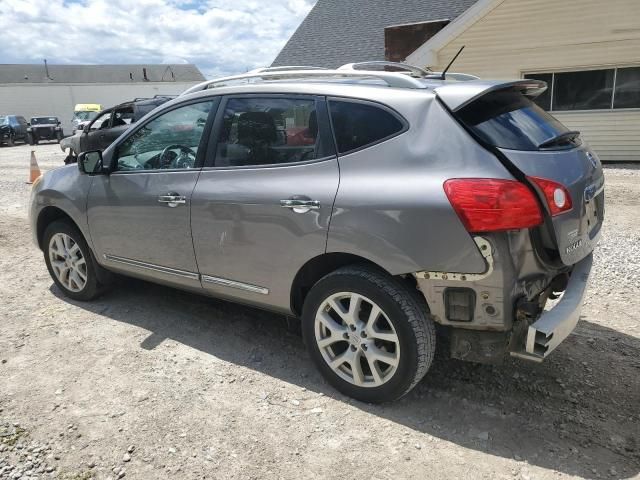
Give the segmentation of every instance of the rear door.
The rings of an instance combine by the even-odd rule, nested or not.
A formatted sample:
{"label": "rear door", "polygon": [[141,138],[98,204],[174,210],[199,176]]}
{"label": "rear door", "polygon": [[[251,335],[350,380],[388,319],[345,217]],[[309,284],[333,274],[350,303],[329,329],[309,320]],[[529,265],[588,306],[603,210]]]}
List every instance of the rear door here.
{"label": "rear door", "polygon": [[215,129],[217,136],[212,153],[200,176],[192,197],[192,232],[197,261],[204,288],[216,295],[275,308],[287,312],[290,307],[290,290],[295,275],[307,261],[325,252],[328,228],[339,179],[338,166],[330,133],[325,101],[320,97],[287,95],[261,95],[257,96],[231,96],[224,99],[217,116]]}
{"label": "rear door", "polygon": [[[547,211],[547,221],[550,227],[551,242],[555,243],[562,262],[567,265],[572,265],[588,255],[597,242],[604,216],[604,177],[601,164],[596,155],[579,136],[579,132],[572,132],[516,89],[505,89],[491,92],[477,98],[456,113],[459,119],[484,142],[498,149],[526,178],[522,179],[529,183],[537,192]],[[552,180],[565,187],[569,194],[571,209],[553,215],[549,206],[556,192],[553,186],[546,197],[540,183],[533,178]]]}

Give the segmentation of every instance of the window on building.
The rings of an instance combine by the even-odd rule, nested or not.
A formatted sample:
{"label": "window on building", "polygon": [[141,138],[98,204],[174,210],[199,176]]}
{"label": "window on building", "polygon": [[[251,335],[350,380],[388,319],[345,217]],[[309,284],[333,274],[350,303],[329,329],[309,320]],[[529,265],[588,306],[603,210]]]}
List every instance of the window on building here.
{"label": "window on building", "polygon": [[610,109],[612,100],[614,79],[614,69],[609,69],[605,70],[596,70],[576,72],[555,73],[555,79],[553,97],[553,109],[557,111],[566,110],[581,110]]}
{"label": "window on building", "polygon": [[337,101],[330,101],[330,109],[333,128],[339,153],[343,154],[380,142],[397,134],[404,129],[403,123],[392,113],[380,107],[359,102]]}
{"label": "window on building", "polygon": [[618,68],[617,70],[614,101],[614,108],[640,108],[640,67],[635,67],[631,68]]}
{"label": "window on building", "polygon": [[640,108],[640,67],[627,67],[606,69],[581,71],[525,74],[523,78],[541,80],[546,81],[549,87],[547,91],[538,97],[535,101],[541,108],[550,111],[598,110],[611,109]]}
{"label": "window on building", "polygon": [[542,73],[544,74],[528,74],[523,77],[526,79],[540,80],[547,83],[547,90],[539,96],[534,100],[537,105],[547,111],[551,110],[551,95],[553,88],[553,74],[549,73],[548,74]]}

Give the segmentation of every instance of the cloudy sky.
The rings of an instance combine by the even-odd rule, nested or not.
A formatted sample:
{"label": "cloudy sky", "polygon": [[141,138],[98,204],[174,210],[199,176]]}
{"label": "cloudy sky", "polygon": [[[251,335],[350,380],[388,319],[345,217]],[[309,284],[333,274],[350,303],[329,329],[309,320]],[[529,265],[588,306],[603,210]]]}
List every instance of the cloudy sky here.
{"label": "cloudy sky", "polygon": [[195,63],[207,77],[236,73],[263,66],[268,66],[313,5],[316,0],[0,0],[0,63],[39,63],[45,58],[51,63]]}

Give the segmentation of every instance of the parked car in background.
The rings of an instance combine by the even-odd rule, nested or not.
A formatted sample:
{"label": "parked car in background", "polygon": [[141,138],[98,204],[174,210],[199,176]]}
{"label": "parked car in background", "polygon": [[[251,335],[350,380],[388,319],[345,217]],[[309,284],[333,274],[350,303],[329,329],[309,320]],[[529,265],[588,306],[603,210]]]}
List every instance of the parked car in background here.
{"label": "parked car in background", "polygon": [[58,117],[52,116],[46,116],[44,117],[31,117],[27,131],[27,140],[29,144],[36,145],[43,140],[56,140],[59,144],[64,136],[62,127]]}
{"label": "parked car in background", "polygon": [[85,124],[82,130],[77,131],[75,135],[63,139],[60,143],[61,149],[67,153],[65,160],[66,164],[75,162],[79,153],[90,150],[104,150],[108,146],[134,123],[158,106],[174,98],[174,96],[163,96],[159,95],[152,98],[138,98],[133,100],[102,111],[92,120]]}
{"label": "parked car in background", "polygon": [[[495,364],[509,355],[541,363],[569,335],[578,322],[604,217],[604,174],[596,154],[579,136],[533,102],[548,86],[537,80],[491,81],[457,81],[407,66],[409,73],[340,70],[264,72],[205,82],[152,112],[104,150],[90,150],[79,156],[78,165],[49,170],[33,187],[30,215],[33,234],[56,286],[74,300],[91,300],[105,290],[112,271],[301,318],[303,335],[311,357],[326,380],[343,393],[369,403],[395,400],[410,391],[428,371],[436,349],[436,325],[453,358]],[[561,298],[546,311],[547,300]]]}
{"label": "parked car in background", "polygon": [[74,108],[74,112],[72,120],[72,125],[73,127],[72,134],[75,134],[77,130],[82,130],[83,127],[97,116],[99,112],[103,110],[103,106],[99,104],[76,104]]}
{"label": "parked car in background", "polygon": [[24,117],[17,115],[0,115],[0,145],[5,144],[8,146],[13,146],[17,140],[25,142],[27,141],[27,133],[28,123]]}

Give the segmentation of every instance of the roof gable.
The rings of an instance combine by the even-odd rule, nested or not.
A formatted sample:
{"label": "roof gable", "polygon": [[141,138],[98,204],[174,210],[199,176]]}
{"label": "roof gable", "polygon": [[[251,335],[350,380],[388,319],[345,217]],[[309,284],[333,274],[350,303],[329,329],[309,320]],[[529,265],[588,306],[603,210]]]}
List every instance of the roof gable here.
{"label": "roof gable", "polygon": [[384,60],[385,56],[384,28],[389,26],[402,24],[446,19],[453,20],[474,4],[476,0],[332,0],[319,0],[273,62],[273,66],[292,65],[311,65],[332,68],[348,63],[373,60]]}

